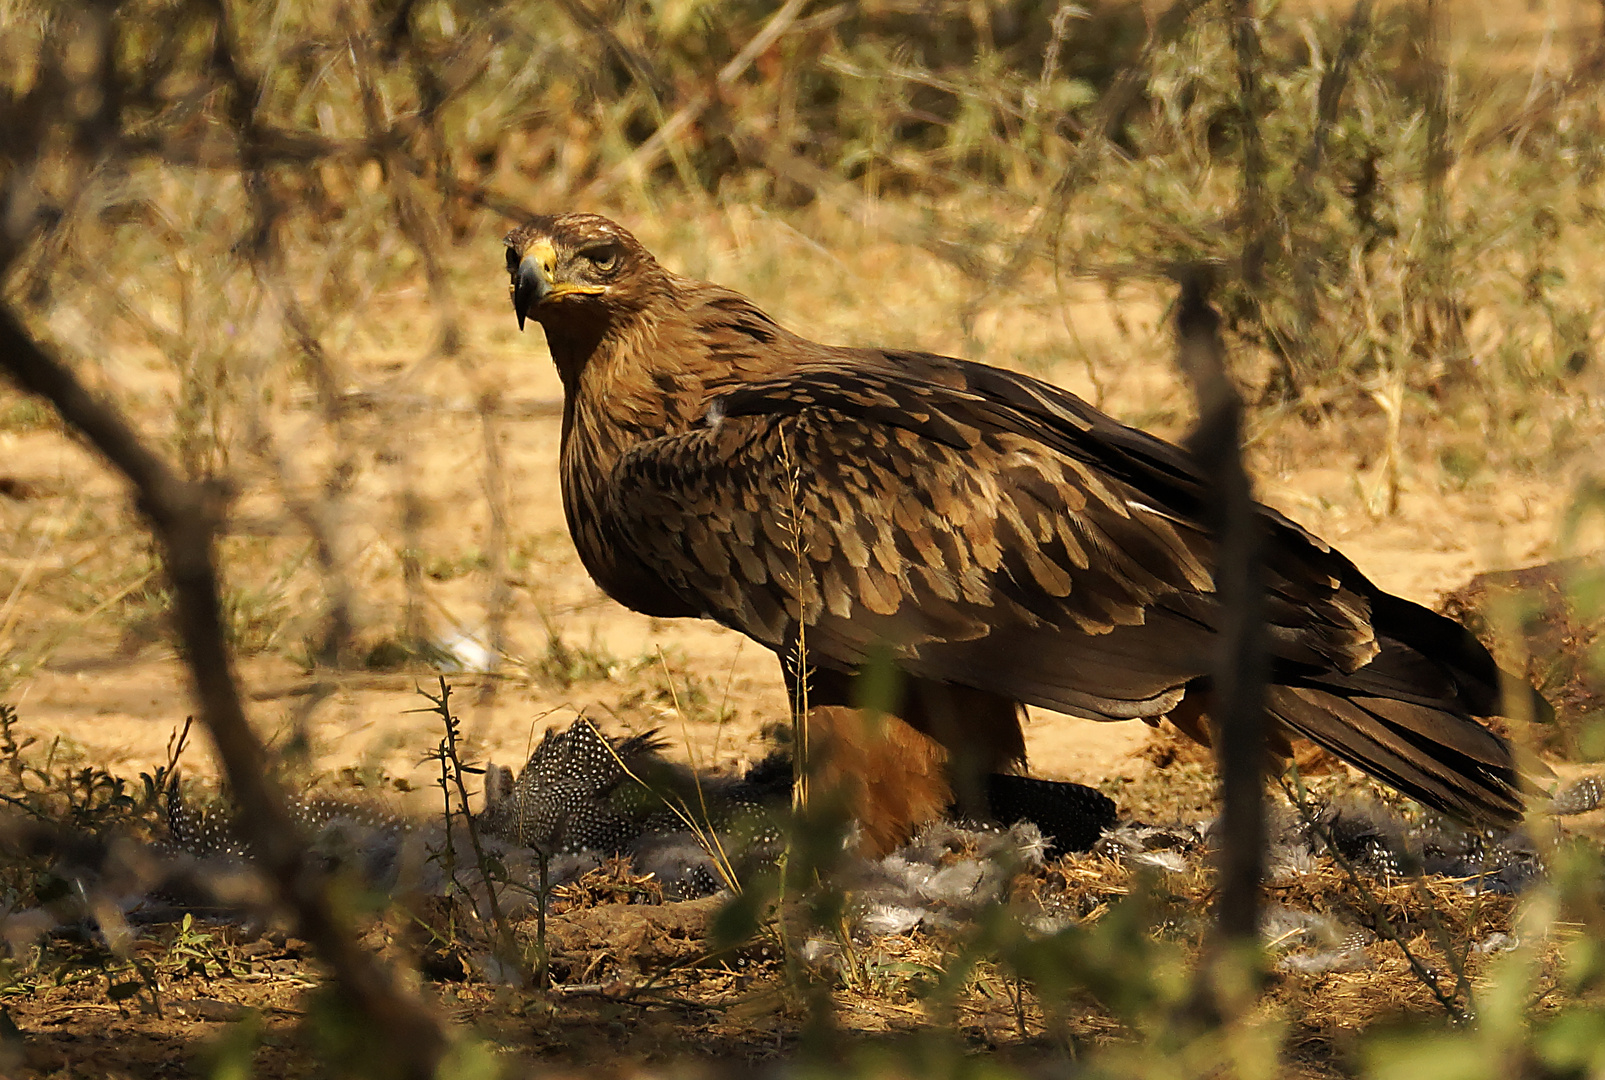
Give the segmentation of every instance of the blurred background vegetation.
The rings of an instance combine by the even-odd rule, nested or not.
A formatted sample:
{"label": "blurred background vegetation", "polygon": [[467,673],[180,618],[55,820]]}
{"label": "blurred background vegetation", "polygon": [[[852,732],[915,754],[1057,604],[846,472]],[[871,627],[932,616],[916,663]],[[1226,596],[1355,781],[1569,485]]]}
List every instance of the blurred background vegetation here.
{"label": "blurred background vegetation", "polygon": [[[1377,445],[1366,509],[1384,518],[1398,503],[1401,444],[1416,435],[1450,485],[1511,471],[1583,478],[1571,518],[1577,536],[1601,502],[1597,479],[1605,228],[1605,41],[1599,7],[1580,3],[1263,3],[1082,3],[1035,0],[261,0],[0,1],[0,297],[31,334],[134,416],[189,477],[226,480],[235,497],[222,549],[232,647],[315,671],[394,667],[442,657],[426,580],[477,591],[485,651],[532,680],[562,687],[643,669],[679,699],[668,663],[627,663],[564,637],[541,526],[519,527],[500,440],[522,418],[551,416],[551,384],[521,370],[533,345],[515,341],[502,290],[498,237],[526,211],[601,210],[629,224],[674,268],[738,284],[819,337],[935,347],[1081,379],[1098,400],[1118,363],[1077,336],[1075,314],[1090,296],[1103,299],[1130,353],[1164,362],[1168,268],[1184,260],[1218,264],[1233,356],[1260,435],[1276,426],[1351,421]],[[37,402],[0,387],[0,656],[0,694],[9,692],[65,647],[88,640],[112,655],[164,638],[168,598],[148,540],[120,491],[30,491],[3,456],[59,422]],[[1533,904],[1538,929],[1485,980],[1481,1022],[1376,1045],[1351,1065],[1379,1076],[1601,1076],[1605,968],[1597,861],[1579,852],[1558,858],[1557,886]],[[1285,1016],[1252,1015],[1222,1036],[1172,1030],[1183,987],[1150,953],[1136,910],[1044,954],[996,926],[981,943],[1016,980],[1094,989],[1132,1036],[1089,1068],[1121,1075],[1276,1071]],[[442,485],[467,486],[474,537],[440,540],[421,470],[444,425],[454,448]],[[1174,434],[1186,421],[1180,398],[1098,402]],[[520,643],[509,581],[540,594],[541,641]],[[1575,600],[1589,626],[1600,618],[1599,575],[1584,572]],[[842,286],[841,255],[862,249],[858,289]]]}

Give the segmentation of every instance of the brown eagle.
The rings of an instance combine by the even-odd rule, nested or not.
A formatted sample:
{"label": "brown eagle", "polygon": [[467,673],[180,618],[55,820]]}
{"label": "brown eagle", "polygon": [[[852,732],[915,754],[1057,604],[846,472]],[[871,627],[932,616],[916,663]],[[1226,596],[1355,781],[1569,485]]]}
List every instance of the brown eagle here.
{"label": "brown eagle", "polygon": [[[534,219],[505,238],[514,310],[542,325],[565,391],[560,476],[568,525],[585,568],[612,598],[648,616],[713,618],[776,651],[794,688],[802,657],[810,707],[844,711],[854,703],[853,673],[889,662],[902,677],[891,712],[945,747],[955,781],[1023,763],[1022,703],[1096,720],[1164,719],[1200,738],[1221,611],[1213,586],[1214,549],[1200,471],[1186,451],[1113,420],[1066,391],[1018,373],[920,352],[822,345],[786,330],[739,293],[669,272],[626,230],[599,215],[568,214]],[[1489,653],[1459,624],[1375,587],[1347,558],[1282,515],[1261,507],[1272,673],[1266,704],[1282,750],[1300,735],[1427,805],[1472,823],[1509,824],[1522,816],[1521,781],[1508,743],[1473,719],[1500,714],[1502,674]]]}

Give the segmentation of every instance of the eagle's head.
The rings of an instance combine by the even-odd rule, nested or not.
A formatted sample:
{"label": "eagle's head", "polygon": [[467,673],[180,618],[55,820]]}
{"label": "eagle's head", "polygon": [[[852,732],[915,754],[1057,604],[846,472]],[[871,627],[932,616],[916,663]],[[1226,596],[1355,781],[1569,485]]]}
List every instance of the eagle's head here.
{"label": "eagle's head", "polygon": [[511,297],[521,330],[529,317],[541,323],[548,331],[604,323],[625,312],[644,306],[664,271],[634,236],[617,224],[598,215],[574,213],[534,219],[505,236]]}

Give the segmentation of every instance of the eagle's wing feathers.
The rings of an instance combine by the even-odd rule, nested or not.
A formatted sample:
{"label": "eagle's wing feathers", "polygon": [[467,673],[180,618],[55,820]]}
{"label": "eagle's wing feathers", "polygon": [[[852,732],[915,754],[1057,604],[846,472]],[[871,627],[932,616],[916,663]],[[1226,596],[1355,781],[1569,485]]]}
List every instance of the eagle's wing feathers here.
{"label": "eagle's wing feathers", "polygon": [[[609,497],[618,537],[691,605],[775,648],[788,648],[800,625],[812,661],[847,669],[886,649],[914,676],[951,680],[1074,714],[1109,717],[1156,716],[1174,707],[1185,684],[1207,673],[1218,613],[1212,597],[1212,541],[1187,504],[1188,461],[1178,452],[1161,453],[1105,418],[1077,414],[1032,380],[1005,380],[983,368],[998,386],[972,387],[960,362],[891,353],[883,364],[823,365],[785,379],[747,385],[714,401],[707,428],[640,444],[614,470]],[[1278,656],[1319,669],[1358,667],[1376,652],[1366,601],[1324,568],[1271,559],[1270,605]],[[1117,437],[1152,459],[1108,467],[1104,459],[1122,453]]]}

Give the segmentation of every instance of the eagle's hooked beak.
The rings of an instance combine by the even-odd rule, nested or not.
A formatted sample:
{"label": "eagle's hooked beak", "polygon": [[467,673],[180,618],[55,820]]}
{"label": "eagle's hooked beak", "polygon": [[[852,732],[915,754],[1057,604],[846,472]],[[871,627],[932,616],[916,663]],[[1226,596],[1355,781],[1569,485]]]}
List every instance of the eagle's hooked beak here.
{"label": "eagle's hooked beak", "polygon": [[521,332],[531,310],[549,296],[553,290],[552,277],[556,260],[555,250],[549,241],[538,241],[525,252],[514,271],[511,291],[514,308]]}
{"label": "eagle's hooked beak", "polygon": [[517,317],[520,331],[524,329],[527,316],[531,308],[540,303],[550,291],[550,282],[537,263],[531,257],[524,257],[520,263],[512,289],[513,304]]}

